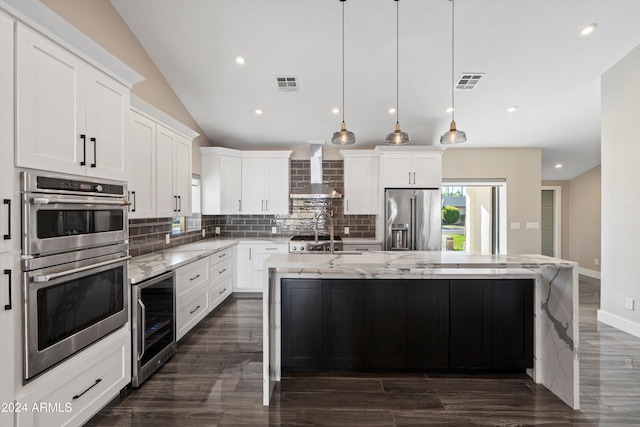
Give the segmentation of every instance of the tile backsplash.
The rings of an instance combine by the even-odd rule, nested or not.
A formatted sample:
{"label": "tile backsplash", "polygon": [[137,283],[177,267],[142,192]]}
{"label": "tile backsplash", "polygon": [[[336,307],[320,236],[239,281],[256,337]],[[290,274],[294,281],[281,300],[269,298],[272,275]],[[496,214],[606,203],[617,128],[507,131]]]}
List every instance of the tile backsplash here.
{"label": "tile backsplash", "polygon": [[[290,199],[290,215],[202,215],[202,226],[206,231],[206,239],[215,236],[215,228],[220,226],[220,237],[251,238],[289,237],[298,234],[313,234],[316,226],[316,215],[333,212],[335,234],[343,236],[344,227],[349,227],[350,231],[349,237],[375,237],[375,215],[343,215],[343,199]],[[165,244],[165,235],[171,232],[171,218],[135,219],[129,221],[129,233],[130,255],[136,256],[158,251],[183,244],[202,240],[201,230],[171,236],[170,244]],[[343,160],[324,160],[323,165],[323,181],[344,195]],[[291,187],[290,192],[294,192],[310,182],[310,160],[291,160]],[[329,234],[329,220],[323,215],[318,221],[318,229],[321,234]],[[272,233],[272,227],[276,227],[276,234]]]}

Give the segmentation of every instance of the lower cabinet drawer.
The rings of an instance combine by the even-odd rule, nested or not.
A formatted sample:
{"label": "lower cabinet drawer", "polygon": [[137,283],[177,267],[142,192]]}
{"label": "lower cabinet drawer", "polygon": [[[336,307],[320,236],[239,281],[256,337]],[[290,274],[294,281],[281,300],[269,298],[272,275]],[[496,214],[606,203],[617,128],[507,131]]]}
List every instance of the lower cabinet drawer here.
{"label": "lower cabinet drawer", "polygon": [[203,284],[209,282],[209,263],[208,258],[204,258],[181,267],[176,270],[176,294],[178,299],[185,297],[192,298],[193,294],[197,293],[196,288],[203,286]]}
{"label": "lower cabinet drawer", "polygon": [[209,300],[210,310],[212,310],[225,300],[232,292],[233,279],[230,275],[229,277],[220,281],[211,287],[208,292],[209,294]]}
{"label": "lower cabinet drawer", "polygon": [[228,258],[224,261],[220,262],[216,265],[212,265],[210,269],[210,278],[211,282],[217,281],[222,278],[226,276],[231,276],[233,269],[233,258]]}
{"label": "lower cabinet drawer", "polygon": [[208,296],[206,287],[193,296],[186,301],[178,303],[178,306],[176,315],[177,331],[177,340],[179,340],[209,313]]}
{"label": "lower cabinet drawer", "polygon": [[43,378],[35,379],[30,391],[16,400],[26,410],[17,413],[17,427],[78,426],[82,425],[116,396],[131,380],[130,360],[131,356],[131,337],[129,331],[118,331],[121,337],[114,342],[113,335],[104,339],[112,341],[106,343],[101,341],[85,352],[68,361],[67,367],[55,374],[48,376],[51,372],[43,374]]}

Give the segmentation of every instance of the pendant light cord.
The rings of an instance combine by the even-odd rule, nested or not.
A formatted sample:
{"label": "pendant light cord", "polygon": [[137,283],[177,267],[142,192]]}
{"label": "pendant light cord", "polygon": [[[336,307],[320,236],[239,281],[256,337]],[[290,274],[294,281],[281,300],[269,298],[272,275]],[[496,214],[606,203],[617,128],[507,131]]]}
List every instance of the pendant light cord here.
{"label": "pendant light cord", "polygon": [[395,0],[396,2],[396,44],[396,103],[396,113],[397,123],[399,123],[399,0]]}
{"label": "pendant light cord", "polygon": [[342,115],[343,123],[345,120],[345,111],[344,113],[345,107],[345,17],[344,8],[346,0],[340,0],[342,4],[342,108]]}
{"label": "pendant light cord", "polygon": [[454,47],[455,21],[454,17],[455,13],[455,0],[451,0],[452,4],[452,12],[451,17],[452,21],[451,54],[451,64],[452,62],[451,71],[451,88],[452,110],[452,122],[455,122],[455,112],[454,89]]}

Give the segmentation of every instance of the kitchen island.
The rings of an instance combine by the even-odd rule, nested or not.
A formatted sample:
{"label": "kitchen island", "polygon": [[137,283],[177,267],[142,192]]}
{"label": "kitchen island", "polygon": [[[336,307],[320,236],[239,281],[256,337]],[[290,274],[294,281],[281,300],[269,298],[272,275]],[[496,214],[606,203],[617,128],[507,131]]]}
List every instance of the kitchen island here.
{"label": "kitchen island", "polygon": [[533,368],[527,371],[534,381],[543,385],[574,409],[579,409],[578,310],[578,276],[576,263],[540,255],[477,255],[447,252],[372,252],[363,254],[343,253],[320,255],[279,254],[268,257],[264,264],[263,322],[263,381],[264,405],[269,405],[275,383],[281,379],[282,347],[282,304],[281,279],[362,279],[367,281],[384,280],[515,280],[524,279],[533,280]]}

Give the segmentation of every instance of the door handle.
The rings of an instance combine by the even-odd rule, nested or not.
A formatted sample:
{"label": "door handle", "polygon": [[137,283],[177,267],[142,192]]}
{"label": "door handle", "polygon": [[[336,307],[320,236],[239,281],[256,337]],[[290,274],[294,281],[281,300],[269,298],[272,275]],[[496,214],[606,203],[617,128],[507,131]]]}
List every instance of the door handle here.
{"label": "door handle", "polygon": [[80,398],[81,397],[90,390],[101,382],[102,380],[101,378],[97,378],[94,383],[82,392],[73,396],[72,399],[75,400]]}
{"label": "door handle", "polygon": [[131,192],[133,196],[133,205],[132,212],[136,212],[136,192],[134,191]]}
{"label": "door handle", "polygon": [[409,174],[409,182],[407,183],[411,184],[411,172],[407,173]]}
{"label": "door handle", "polygon": [[94,168],[97,166],[97,145],[96,138],[92,137],[91,140],[92,143],[93,141],[94,149],[94,162],[90,165],[93,169]]}
{"label": "door handle", "polygon": [[5,269],[3,274],[7,275],[8,279],[8,302],[9,303],[4,306],[4,310],[12,310],[12,277],[11,272],[13,272],[9,269]]}
{"label": "door handle", "polygon": [[138,304],[141,309],[140,315],[141,323],[141,329],[139,334],[141,339],[140,342],[140,347],[141,351],[137,358],[139,362],[144,355],[146,350],[146,342],[145,338],[146,326],[146,307],[140,298],[138,298]]}
{"label": "door handle", "polygon": [[80,136],[83,142],[83,159],[80,163],[81,166],[85,166],[86,164],[86,135],[82,134]]}
{"label": "door handle", "polygon": [[414,171],[413,173],[413,184],[415,185],[416,184],[415,173]]}
{"label": "door handle", "polygon": [[177,212],[177,208],[178,204],[177,197],[179,196],[174,195],[174,212]]}
{"label": "door handle", "polygon": [[265,207],[266,209],[264,210],[268,212],[269,211],[268,204],[268,200],[265,200]]}
{"label": "door handle", "polygon": [[181,197],[180,195],[176,197],[178,197],[179,206],[178,209],[178,212],[181,212]]}
{"label": "door handle", "polygon": [[10,240],[11,238],[11,199],[4,199],[3,202],[7,207],[7,223],[8,227],[7,234],[4,235],[4,240]]}

